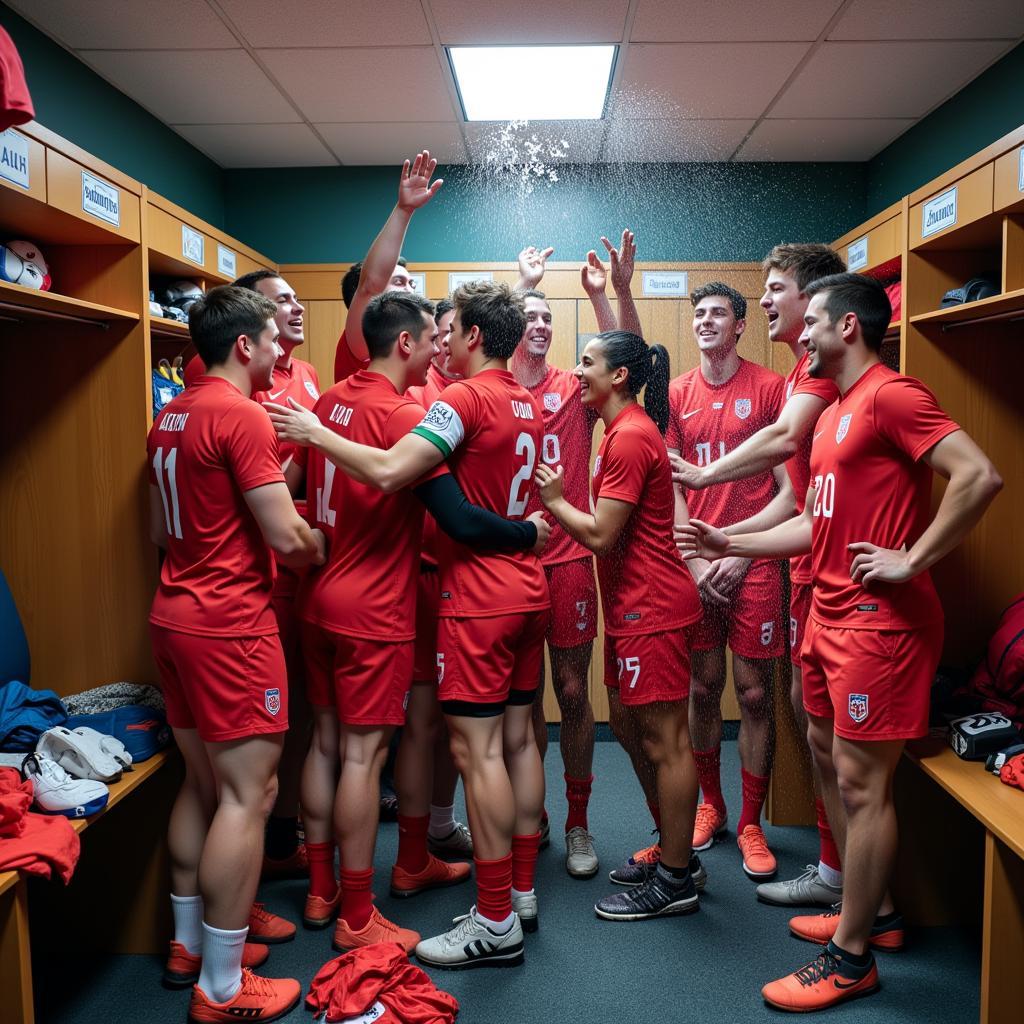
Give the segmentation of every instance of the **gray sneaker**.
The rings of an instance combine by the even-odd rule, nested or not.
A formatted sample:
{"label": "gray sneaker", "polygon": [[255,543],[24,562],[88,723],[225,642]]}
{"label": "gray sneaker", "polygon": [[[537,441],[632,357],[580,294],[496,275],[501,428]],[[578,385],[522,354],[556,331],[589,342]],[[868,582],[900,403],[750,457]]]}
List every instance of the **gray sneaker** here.
{"label": "gray sneaker", "polygon": [[528,893],[520,894],[512,893],[512,909],[518,915],[523,931],[529,933],[536,933],[539,927],[538,910],[538,900],[535,890]]}
{"label": "gray sneaker", "polygon": [[788,907],[797,906],[820,907],[830,907],[842,899],[842,888],[829,885],[822,881],[817,865],[807,865],[805,872],[795,879],[760,884],[756,887],[757,900],[771,905]]}
{"label": "gray sneaker", "polygon": [[420,941],[415,948],[416,957],[422,964],[443,969],[456,970],[480,966],[507,967],[522,964],[524,959],[523,940],[523,930],[517,916],[508,932],[501,934],[494,933],[477,917],[475,905],[468,914],[454,920],[452,929],[440,935]]}
{"label": "gray sneaker", "polygon": [[432,854],[445,858],[452,858],[461,859],[473,857],[473,845],[472,836],[469,828],[461,822],[456,821],[454,829],[446,836],[439,838],[428,834],[428,849]]}
{"label": "gray sneaker", "polygon": [[566,850],[566,869],[572,877],[584,879],[593,877],[599,871],[599,864],[592,835],[581,826],[576,826],[567,832],[565,836]]}

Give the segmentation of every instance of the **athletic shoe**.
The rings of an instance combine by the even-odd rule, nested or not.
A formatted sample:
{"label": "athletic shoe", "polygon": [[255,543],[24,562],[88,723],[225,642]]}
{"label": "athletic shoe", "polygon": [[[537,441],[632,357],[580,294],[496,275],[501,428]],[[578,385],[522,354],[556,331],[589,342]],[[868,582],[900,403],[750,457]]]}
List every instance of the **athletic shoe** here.
{"label": "athletic shoe", "polygon": [[824,1009],[843,1001],[871,994],[879,988],[877,968],[873,958],[866,968],[857,968],[845,963],[832,952],[830,947],[824,947],[814,960],[792,974],[765,985],[762,989],[762,996],[767,1003],[775,1008],[792,1012],[809,1012]]}
{"label": "athletic shoe", "polygon": [[535,891],[521,894],[512,893],[512,908],[519,918],[522,929],[527,933],[535,933],[539,930],[538,907],[538,898]]}
{"label": "athletic shoe", "polygon": [[569,875],[576,878],[584,879],[593,877],[599,871],[599,864],[592,835],[587,830],[580,826],[576,826],[568,831],[565,835],[566,851],[566,868]]}
{"label": "athletic shoe", "polygon": [[698,892],[703,892],[706,886],[708,876],[705,868],[696,853],[691,853],[688,866],[694,885]]}
{"label": "athletic shoe", "polygon": [[699,910],[699,899],[693,879],[689,874],[678,884],[670,884],[656,871],[643,883],[621,892],[613,893],[599,900],[594,909],[597,916],[607,920],[634,921],[663,916],[688,914]]}
{"label": "athletic shoe", "polygon": [[38,738],[36,746],[37,752],[43,754],[61,766],[71,777],[96,781],[110,784],[120,780],[123,766],[105,751],[100,743],[93,738],[99,736],[94,730],[90,730],[91,736],[81,735],[61,726],[52,728],[42,733]]}
{"label": "athletic shoe", "polygon": [[720,813],[713,805],[706,803],[700,803],[697,808],[692,844],[693,851],[703,852],[711,847],[718,836],[724,833],[727,821],[727,814]]}
{"label": "athletic shoe", "polygon": [[345,952],[351,949],[383,942],[400,944],[409,954],[420,941],[421,935],[413,930],[401,928],[383,916],[376,907],[372,907],[370,919],[362,930],[352,930],[342,917],[338,918],[333,939],[333,948],[339,952]]}
{"label": "athletic shoe", "polygon": [[473,857],[473,842],[470,829],[463,823],[456,821],[454,828],[448,835],[440,838],[428,834],[428,849],[432,854],[442,857],[469,858]]}
{"label": "athletic shoe", "polygon": [[286,879],[297,879],[308,878],[309,874],[308,856],[304,843],[300,843],[289,857],[281,859],[275,859],[264,855],[262,863],[261,876],[262,881]]}
{"label": "athletic shoe", "polygon": [[252,906],[248,922],[249,932],[249,939],[266,944],[277,944],[294,940],[296,933],[296,926],[292,923],[281,917],[267,911],[262,903],[254,902]]}
{"label": "athletic shoe", "polygon": [[340,885],[333,899],[329,900],[307,893],[305,900],[303,919],[303,925],[310,929],[321,929],[329,925],[337,915],[341,899],[341,890]]}
{"label": "athletic shoe", "polygon": [[[166,962],[162,980],[165,987],[174,989],[188,987],[196,983],[200,977],[202,959],[200,954],[192,954],[180,943],[171,940],[169,957]],[[263,944],[245,942],[241,964],[243,968],[254,969],[265,963],[269,956],[269,948]]]}
{"label": "athletic shoe", "polygon": [[193,986],[188,1019],[195,1024],[217,1024],[221,1022],[254,1021],[264,1024],[284,1016],[298,1004],[302,989],[300,983],[293,979],[271,979],[258,976],[243,968],[241,987],[231,999],[223,1003],[214,1003],[197,985]]}
{"label": "athletic shoe", "polygon": [[32,753],[23,758],[21,770],[23,777],[33,784],[34,802],[37,810],[47,814],[60,815],[70,818],[84,818],[103,809],[109,800],[109,791],[106,785],[97,781],[73,778],[58,764],[43,753]]}
{"label": "athletic shoe", "polygon": [[743,869],[748,876],[754,878],[769,878],[775,875],[777,868],[777,861],[769,848],[762,828],[757,825],[747,825],[737,839],[737,843],[741,852]]}
{"label": "athletic shoe", "polygon": [[132,756],[123,743],[115,737],[110,735],[101,733],[89,727],[76,727],[72,732],[86,742],[95,744],[105,755],[111,757],[124,771],[132,771]]}
{"label": "athletic shoe", "polygon": [[756,890],[757,899],[764,903],[777,906],[814,906],[831,907],[842,897],[842,887],[833,887],[822,880],[817,865],[808,864],[804,873],[795,879],[759,884]]}
{"label": "athletic shoe", "polygon": [[416,947],[416,957],[423,965],[450,970],[458,970],[481,966],[508,967],[522,964],[524,959],[523,930],[519,919],[516,915],[509,930],[503,934],[495,933],[478,917],[474,905],[469,914],[455,919],[453,928],[443,934],[421,941]]}
{"label": "athletic shoe", "polygon": [[[842,904],[836,904],[830,912],[818,915],[798,916],[790,919],[789,926],[791,934],[800,939],[824,945],[833,939],[839,924]],[[905,940],[904,921],[898,914],[893,921],[883,924],[873,923],[868,943],[873,949],[895,952],[902,950]]]}
{"label": "athletic shoe", "polygon": [[550,845],[550,818],[544,818],[540,827],[540,837],[538,850],[542,850],[546,848]]}
{"label": "athletic shoe", "polygon": [[639,885],[648,880],[660,860],[661,851],[660,842],[656,842],[650,846],[639,850],[633,853],[621,867],[612,870],[609,874],[609,878],[614,884],[629,886]]}
{"label": "athletic shoe", "polygon": [[392,868],[390,892],[393,897],[402,898],[412,897],[431,889],[452,886],[467,881],[471,873],[470,863],[450,863],[428,855],[428,862],[422,870],[415,873],[407,871],[396,864]]}

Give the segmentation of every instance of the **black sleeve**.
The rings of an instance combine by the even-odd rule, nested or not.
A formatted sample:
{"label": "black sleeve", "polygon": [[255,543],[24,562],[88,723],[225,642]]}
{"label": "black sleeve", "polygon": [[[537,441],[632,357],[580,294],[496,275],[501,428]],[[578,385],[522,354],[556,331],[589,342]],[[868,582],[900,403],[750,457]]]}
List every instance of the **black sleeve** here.
{"label": "black sleeve", "polygon": [[474,548],[501,551],[529,550],[537,541],[537,530],[533,523],[522,521],[512,521],[470,503],[453,475],[445,473],[415,487],[413,491],[437,522],[438,526],[455,541]]}

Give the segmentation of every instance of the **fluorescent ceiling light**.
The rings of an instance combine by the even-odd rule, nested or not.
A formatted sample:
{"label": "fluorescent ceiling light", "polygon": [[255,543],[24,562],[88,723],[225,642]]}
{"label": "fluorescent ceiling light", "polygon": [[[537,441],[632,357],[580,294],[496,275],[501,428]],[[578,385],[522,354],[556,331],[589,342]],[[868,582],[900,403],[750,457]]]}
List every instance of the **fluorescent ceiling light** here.
{"label": "fluorescent ceiling light", "polygon": [[495,46],[449,47],[448,52],[466,119],[472,121],[600,119],[604,112],[617,47],[610,45],[582,46]]}

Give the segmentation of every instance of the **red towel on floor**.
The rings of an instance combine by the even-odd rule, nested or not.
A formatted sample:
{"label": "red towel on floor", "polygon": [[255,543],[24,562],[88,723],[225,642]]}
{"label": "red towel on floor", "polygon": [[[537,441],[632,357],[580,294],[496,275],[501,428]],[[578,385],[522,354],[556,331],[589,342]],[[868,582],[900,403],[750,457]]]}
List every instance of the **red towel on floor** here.
{"label": "red towel on floor", "polygon": [[[436,988],[424,971],[409,963],[405,950],[398,943],[379,943],[355,949],[326,963],[313,979],[306,1000],[307,1007],[317,1015],[326,1013],[326,1022],[337,1022],[365,1016],[367,1020],[380,1020],[385,1024],[453,1024],[460,1005],[451,995]],[[378,1006],[375,1016],[368,1015]]]}
{"label": "red towel on floor", "polygon": [[0,25],[0,133],[10,127],[26,123],[34,118],[34,110],[26,82],[23,65],[13,41],[6,31]]}
{"label": "red towel on floor", "polygon": [[54,868],[66,885],[70,881],[80,854],[80,839],[66,817],[33,813],[29,811],[33,798],[33,784],[29,781],[22,781],[20,774],[12,768],[0,768],[0,870],[20,870],[46,878],[50,878]]}

